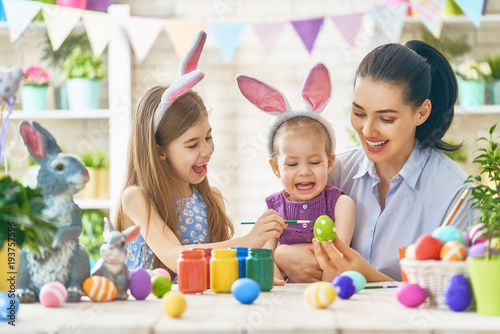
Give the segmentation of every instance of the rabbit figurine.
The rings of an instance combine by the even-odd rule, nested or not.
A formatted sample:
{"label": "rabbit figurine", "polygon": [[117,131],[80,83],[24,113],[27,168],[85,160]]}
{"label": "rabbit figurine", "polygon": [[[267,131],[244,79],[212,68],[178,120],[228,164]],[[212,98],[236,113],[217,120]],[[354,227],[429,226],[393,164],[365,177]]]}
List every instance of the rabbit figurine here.
{"label": "rabbit figurine", "polygon": [[81,215],[81,209],[73,202],[73,195],[82,189],[89,180],[89,173],[80,160],[73,155],[62,153],[53,136],[38,123],[21,122],[20,127],[21,135],[30,155],[41,165],[37,178],[37,186],[41,188],[46,206],[43,212],[44,216],[58,227],[58,232],[54,235],[53,242],[49,249],[42,250],[42,254],[38,255],[23,248],[20,257],[16,290],[16,296],[23,304],[37,301],[40,288],[45,284],[52,281],[60,281],[66,286],[68,294],[67,302],[76,302],[80,300],[82,293],[82,285],[85,279],[90,276],[90,266],[88,254],[84,248],[79,245],[78,238],[82,230]]}
{"label": "rabbit figurine", "polygon": [[115,285],[117,289],[117,294],[114,300],[125,300],[129,297],[127,292],[129,285],[129,274],[125,264],[127,253],[126,244],[136,240],[140,233],[140,227],[134,225],[120,232],[115,230],[113,226],[106,217],[104,219],[105,223],[104,228],[104,243],[101,245],[100,252],[101,257],[93,268],[91,272],[92,275],[103,276],[111,280]]}

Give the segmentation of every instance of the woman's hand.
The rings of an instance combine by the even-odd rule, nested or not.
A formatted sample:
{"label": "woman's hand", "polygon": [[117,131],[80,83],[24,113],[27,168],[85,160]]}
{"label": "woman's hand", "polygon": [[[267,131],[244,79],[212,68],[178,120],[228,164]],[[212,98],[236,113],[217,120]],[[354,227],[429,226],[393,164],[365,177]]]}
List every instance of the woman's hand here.
{"label": "woman's hand", "polygon": [[356,251],[348,246],[337,237],[332,244],[324,240],[321,244],[315,239],[313,239],[313,246],[315,255],[320,267],[330,276],[334,277],[346,271],[351,270],[357,271],[364,275],[368,282],[385,281],[393,281],[393,279],[378,271],[374,268]]}
{"label": "woman's hand", "polygon": [[310,283],[320,281],[322,277],[322,271],[317,261],[311,244],[297,244],[293,245],[279,245],[274,252],[275,262],[284,274],[294,283]]}
{"label": "woman's hand", "polygon": [[250,247],[259,248],[263,247],[266,242],[271,239],[280,237],[286,224],[282,216],[277,212],[273,210],[267,210],[262,216],[258,218],[255,224],[251,230],[248,235],[250,241],[249,243]]}

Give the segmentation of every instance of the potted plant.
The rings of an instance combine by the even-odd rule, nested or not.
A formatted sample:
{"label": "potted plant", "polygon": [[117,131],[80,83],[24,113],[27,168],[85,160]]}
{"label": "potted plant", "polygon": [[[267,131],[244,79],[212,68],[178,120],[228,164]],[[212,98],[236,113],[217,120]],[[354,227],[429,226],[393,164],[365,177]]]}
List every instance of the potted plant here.
{"label": "potted plant", "polygon": [[41,66],[31,66],[23,69],[24,75],[21,80],[22,81],[21,94],[22,107],[24,111],[38,111],[46,109],[46,100],[47,90],[50,80],[50,76]]}
{"label": "potted plant", "polygon": [[[52,242],[52,235],[57,231],[56,227],[42,215],[45,204],[41,189],[25,187],[20,183],[11,179],[10,177],[5,177],[0,180],[0,272],[3,274],[9,272],[17,272],[17,266],[19,262],[19,247],[25,247],[36,253],[40,254],[42,248],[48,247]],[[10,290],[10,285],[8,281],[2,278],[0,281],[0,291],[5,291]]]}
{"label": "potted plant", "polygon": [[467,262],[471,277],[471,281],[477,305],[477,312],[483,314],[500,315],[500,276],[500,162],[500,137],[494,137],[496,124],[489,129],[489,138],[482,137],[477,140],[486,142],[485,147],[479,149],[479,155],[474,159],[474,163],[478,163],[480,166],[479,174],[469,176],[469,181],[474,183],[471,188],[472,198],[472,207],[478,210],[480,217],[479,223],[484,225],[483,232],[487,240],[485,246],[484,257],[473,257],[469,256]]}
{"label": "potted plant", "polygon": [[483,105],[485,100],[486,82],[487,78],[491,75],[491,70],[487,62],[483,62],[479,63],[474,60],[466,60],[458,65],[458,67],[455,73],[462,79],[458,82],[459,88],[459,97],[460,105],[467,108]]}
{"label": "potted plant", "polygon": [[489,64],[491,71],[491,99],[493,104],[500,104],[500,55],[492,56],[488,55],[485,61]]}
{"label": "potted plant", "polygon": [[80,158],[89,171],[90,180],[82,191],[82,198],[87,199],[109,199],[109,159],[107,154],[103,151],[91,152],[86,151],[81,154]]}
{"label": "potted plant", "polygon": [[99,95],[101,80],[107,74],[102,60],[93,56],[90,51],[86,51],[79,47],[75,47],[62,64],[63,72],[67,80],[66,85],[68,97],[69,109],[75,110],[98,109]]}

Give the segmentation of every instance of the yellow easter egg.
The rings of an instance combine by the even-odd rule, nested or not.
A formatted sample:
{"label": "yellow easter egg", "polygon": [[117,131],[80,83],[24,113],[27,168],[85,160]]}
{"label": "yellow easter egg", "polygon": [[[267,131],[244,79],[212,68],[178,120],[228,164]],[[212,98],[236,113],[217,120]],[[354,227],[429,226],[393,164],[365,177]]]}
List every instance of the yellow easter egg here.
{"label": "yellow easter egg", "polygon": [[325,308],[332,303],[333,303],[336,298],[337,294],[334,288],[331,283],[327,282],[315,282],[307,287],[303,294],[305,298],[311,306],[319,308]]}
{"label": "yellow easter egg", "polygon": [[164,295],[162,299],[162,306],[165,313],[171,317],[175,318],[180,317],[186,308],[186,301],[184,296],[181,292],[175,291],[170,291]]}
{"label": "yellow easter egg", "polygon": [[101,302],[111,301],[116,297],[117,293],[117,289],[113,282],[105,277],[99,276],[91,276],[84,281],[82,288],[86,295],[94,301]]}

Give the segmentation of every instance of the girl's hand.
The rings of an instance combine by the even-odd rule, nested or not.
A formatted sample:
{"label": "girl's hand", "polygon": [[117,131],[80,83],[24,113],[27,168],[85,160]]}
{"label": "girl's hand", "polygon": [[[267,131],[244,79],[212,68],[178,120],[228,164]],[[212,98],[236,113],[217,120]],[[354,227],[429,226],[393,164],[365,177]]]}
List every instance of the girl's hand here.
{"label": "girl's hand", "polygon": [[275,262],[284,274],[294,283],[309,283],[321,281],[323,272],[318,264],[311,244],[302,244],[288,245],[282,244],[277,247],[274,253]]}
{"label": "girl's hand", "polygon": [[273,277],[273,284],[276,286],[281,286],[285,285],[285,281],[281,278],[275,277]]}
{"label": "girl's hand", "polygon": [[250,240],[251,247],[260,248],[271,238],[277,238],[281,236],[283,229],[287,226],[282,216],[277,212],[273,210],[267,210],[262,216],[258,218],[254,226],[248,235]]}

